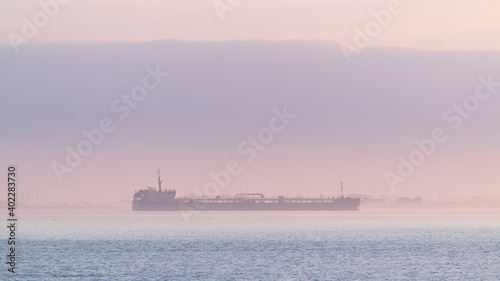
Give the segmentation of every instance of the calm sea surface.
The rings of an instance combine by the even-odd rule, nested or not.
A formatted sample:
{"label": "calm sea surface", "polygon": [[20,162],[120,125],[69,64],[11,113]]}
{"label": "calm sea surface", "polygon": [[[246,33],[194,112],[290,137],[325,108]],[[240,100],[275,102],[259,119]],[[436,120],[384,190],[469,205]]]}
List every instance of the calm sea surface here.
{"label": "calm sea surface", "polygon": [[19,211],[16,277],[7,272],[6,258],[8,233],[3,225],[1,233],[2,270],[0,280],[500,280],[500,212],[496,210],[473,211],[469,210],[364,210],[357,212],[202,212],[191,215],[188,222],[179,212],[133,212],[127,209],[25,209]]}

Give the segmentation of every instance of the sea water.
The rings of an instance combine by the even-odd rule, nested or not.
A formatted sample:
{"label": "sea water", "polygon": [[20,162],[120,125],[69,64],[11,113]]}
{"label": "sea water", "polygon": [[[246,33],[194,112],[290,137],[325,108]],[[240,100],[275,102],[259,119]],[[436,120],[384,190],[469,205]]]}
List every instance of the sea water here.
{"label": "sea water", "polygon": [[5,242],[0,249],[3,259],[0,280],[500,280],[500,212],[496,210],[366,210],[345,212],[313,211],[200,212],[191,214],[187,217],[179,212],[134,212],[128,209],[24,209],[18,211],[19,219],[16,239],[17,261],[15,275],[7,271],[7,230],[1,232]]}

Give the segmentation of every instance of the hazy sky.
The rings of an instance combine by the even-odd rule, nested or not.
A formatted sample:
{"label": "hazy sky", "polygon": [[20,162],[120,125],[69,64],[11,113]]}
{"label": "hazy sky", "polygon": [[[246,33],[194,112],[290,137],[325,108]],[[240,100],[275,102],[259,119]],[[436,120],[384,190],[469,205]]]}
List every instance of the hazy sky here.
{"label": "hazy sky", "polygon": [[[221,21],[214,7],[214,2],[226,4],[228,0],[213,1],[209,0],[176,1],[146,0],[123,1],[113,0],[67,0],[68,4],[62,5],[58,11],[30,42],[130,42],[172,39],[196,41],[205,40],[212,41],[265,39],[270,40],[297,39],[318,39],[351,42],[355,34],[355,28],[364,29],[365,25],[373,19],[371,12],[387,10],[392,0],[353,1],[349,0],[276,0],[272,1],[256,0],[249,1],[240,0],[240,4],[223,13],[224,20]],[[372,45],[387,46],[399,46],[429,49],[493,49],[500,50],[500,22],[498,18],[500,2],[493,0],[442,0],[438,1],[426,0],[413,1],[409,0],[394,1],[399,4],[398,14],[393,15],[388,25],[372,40]],[[37,1],[23,1],[5,0],[0,5],[0,43],[9,43],[5,35],[11,32],[20,33],[23,24],[22,17],[30,19],[41,9]]]}
{"label": "hazy sky", "polygon": [[[25,17],[33,22],[33,15],[44,10],[34,1],[5,1],[0,4],[0,83],[2,87],[0,109],[0,160],[3,167],[13,163],[18,165],[21,192],[48,196],[49,200],[97,200],[131,199],[135,189],[157,185],[154,170],[160,167],[165,175],[165,186],[175,188],[182,197],[211,181],[209,172],[223,170],[228,161],[234,160],[241,164],[242,170],[221,193],[261,192],[267,195],[338,195],[340,180],[344,181],[347,193],[358,193],[436,197],[439,192],[448,196],[500,196],[498,181],[500,87],[464,117],[459,118],[453,105],[471,102],[482,78],[500,82],[500,22],[496,13],[500,5],[497,1],[399,1],[398,14],[392,14],[390,22],[372,37],[361,53],[353,53],[349,64],[339,44],[356,45],[355,33],[374,20],[372,13],[389,8],[391,1],[314,1],[243,1],[220,18],[211,1],[74,1],[60,6],[53,16],[15,51],[9,43],[13,33],[22,36]],[[391,189],[385,178],[387,171],[397,173],[400,155],[406,158],[417,148],[413,140],[429,138],[435,129],[443,129],[447,138],[406,181]],[[96,129],[103,118],[109,118],[115,127],[81,163],[59,181],[52,166],[54,162],[65,163],[66,147],[75,148],[85,137],[81,131]],[[284,107],[296,117],[250,162],[238,151],[238,145],[259,133]],[[120,97],[144,82],[148,67],[170,73],[122,120],[113,106],[126,104]],[[488,88],[483,85],[480,91],[483,95]]]}

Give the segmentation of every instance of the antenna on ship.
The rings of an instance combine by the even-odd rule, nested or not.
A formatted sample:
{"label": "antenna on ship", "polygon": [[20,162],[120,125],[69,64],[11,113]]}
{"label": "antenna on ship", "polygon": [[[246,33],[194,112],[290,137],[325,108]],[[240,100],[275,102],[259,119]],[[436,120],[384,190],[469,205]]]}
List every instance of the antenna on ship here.
{"label": "antenna on ship", "polygon": [[162,192],[161,185],[162,181],[161,180],[160,174],[160,170],[159,167],[157,172],[158,174],[159,191],[160,192]]}
{"label": "antenna on ship", "polygon": [[299,196],[299,180],[297,176],[296,181],[296,197],[298,200]]}

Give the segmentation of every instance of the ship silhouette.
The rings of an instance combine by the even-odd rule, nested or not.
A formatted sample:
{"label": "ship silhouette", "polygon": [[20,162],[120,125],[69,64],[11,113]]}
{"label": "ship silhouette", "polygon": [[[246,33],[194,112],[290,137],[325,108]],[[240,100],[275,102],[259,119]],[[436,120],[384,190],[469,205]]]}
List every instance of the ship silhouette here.
{"label": "ship silhouette", "polygon": [[145,189],[141,189],[134,194],[132,204],[132,209],[138,211],[168,211],[191,210],[217,210],[224,211],[239,210],[243,211],[264,210],[330,210],[358,210],[360,203],[360,198],[343,197],[343,185],[341,182],[341,196],[336,198],[335,197],[319,198],[291,198],[283,196],[279,196],[276,198],[267,198],[261,193],[241,193],[229,198],[221,198],[219,195],[214,198],[199,198],[191,197],[176,198],[176,190],[162,190],[161,186],[162,182],[159,168],[158,171],[158,189],[152,187]]}

